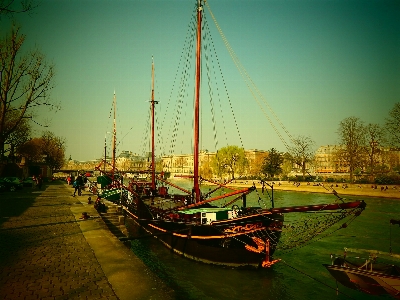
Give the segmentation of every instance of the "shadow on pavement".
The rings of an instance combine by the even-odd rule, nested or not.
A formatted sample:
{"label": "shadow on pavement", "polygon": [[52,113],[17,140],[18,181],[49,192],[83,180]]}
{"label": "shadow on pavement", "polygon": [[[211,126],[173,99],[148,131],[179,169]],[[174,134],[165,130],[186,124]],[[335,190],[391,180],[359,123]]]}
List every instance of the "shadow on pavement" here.
{"label": "shadow on pavement", "polygon": [[35,198],[39,196],[48,186],[44,186],[41,191],[34,188],[29,187],[25,187],[21,190],[18,190],[14,192],[0,192],[0,226],[11,217],[19,216],[30,207],[31,207],[35,200]]}

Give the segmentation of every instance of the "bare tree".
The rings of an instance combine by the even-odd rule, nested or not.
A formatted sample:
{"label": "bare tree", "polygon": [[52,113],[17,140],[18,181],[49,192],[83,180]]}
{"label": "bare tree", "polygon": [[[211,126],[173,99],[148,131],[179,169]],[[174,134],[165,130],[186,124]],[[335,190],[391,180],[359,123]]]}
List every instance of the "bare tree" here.
{"label": "bare tree", "polygon": [[309,137],[303,136],[299,136],[293,140],[294,146],[293,146],[289,148],[289,152],[292,157],[297,165],[301,167],[302,175],[304,181],[307,169],[307,163],[311,162],[314,158],[314,154],[315,152],[313,148],[315,144],[315,142]]}
{"label": "bare tree", "polygon": [[43,54],[36,50],[26,53],[22,51],[22,47],[25,40],[25,35],[20,34],[20,28],[14,24],[12,26],[10,35],[0,40],[0,78],[1,85],[0,94],[0,157],[4,157],[4,148],[5,142],[11,133],[15,131],[24,118],[31,118],[34,114],[35,108],[46,106],[51,109],[58,109],[58,106],[51,104],[49,97],[49,91],[53,88],[54,66],[46,62]]}
{"label": "bare tree", "polygon": [[282,175],[286,176],[292,171],[293,167],[293,161],[294,161],[290,153],[286,152],[283,155],[282,171]]}
{"label": "bare tree", "polygon": [[17,148],[17,155],[21,157],[25,157],[28,161],[33,162],[43,162],[43,158],[41,150],[41,139],[39,138],[33,138],[21,145]]}
{"label": "bare tree", "polygon": [[365,129],[366,131],[366,147],[367,151],[366,151],[368,158],[368,169],[372,180],[375,176],[377,164],[379,162],[379,158],[381,153],[381,147],[383,143],[384,139],[384,132],[381,126],[377,124],[368,124]]}
{"label": "bare tree", "polygon": [[394,106],[390,112],[389,111],[389,116],[386,120],[386,122],[385,127],[389,134],[388,138],[389,140],[390,145],[397,148],[400,148],[400,102],[399,102],[394,105]]}
{"label": "bare tree", "polygon": [[[8,148],[9,154],[9,158],[13,158],[15,155],[15,150],[21,145],[30,139],[31,135],[31,127],[28,120],[29,119],[23,118],[15,129],[7,138],[5,142],[5,143],[9,145],[9,150]],[[18,113],[16,111],[12,111],[8,116],[12,120],[6,120],[6,125],[8,126],[12,126],[14,122],[12,119],[13,116],[18,117]]]}
{"label": "bare tree", "polygon": [[383,153],[381,155],[382,162],[381,163],[382,165],[386,165],[389,172],[395,172],[400,173],[400,161],[399,152],[395,150],[396,151],[383,151]]}
{"label": "bare tree", "polygon": [[44,158],[45,162],[50,166],[52,170],[56,170],[60,169],[63,165],[65,160],[65,146],[66,142],[64,138],[58,137],[53,133],[49,131],[45,131],[41,136],[42,144],[42,151]]}
{"label": "bare tree", "polygon": [[23,0],[19,1],[11,0],[0,0],[0,16],[3,15],[13,15],[19,13],[23,13],[30,12],[36,7],[31,0]]}
{"label": "bare tree", "polygon": [[353,178],[355,170],[359,167],[363,166],[365,162],[366,136],[366,128],[363,122],[358,118],[353,116],[346,118],[340,122],[338,130],[339,140],[340,146],[337,151],[336,155],[339,160],[349,167],[350,181],[353,182]]}
{"label": "bare tree", "polygon": [[18,153],[20,156],[24,156],[31,162],[42,163],[46,163],[52,170],[56,170],[61,168],[65,161],[65,139],[60,137],[55,136],[51,131],[45,131],[40,138],[34,138],[25,143],[18,148]]}

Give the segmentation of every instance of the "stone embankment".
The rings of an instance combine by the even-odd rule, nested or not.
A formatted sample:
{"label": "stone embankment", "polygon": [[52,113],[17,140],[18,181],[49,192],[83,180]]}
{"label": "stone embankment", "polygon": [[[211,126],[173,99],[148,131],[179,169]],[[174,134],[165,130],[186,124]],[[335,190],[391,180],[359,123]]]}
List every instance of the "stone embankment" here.
{"label": "stone embankment", "polygon": [[[89,192],[84,192],[82,196],[72,197],[72,187],[60,182],[44,186],[41,191],[26,187],[21,191],[0,193],[0,299],[7,299],[122,299],[175,299],[175,293],[154,274],[117,238],[118,234],[124,235],[124,227],[117,211],[119,207],[112,208],[105,214],[101,216],[88,201]],[[110,232],[109,228],[120,230]],[[86,220],[83,215],[89,216]]]}
{"label": "stone embankment", "polygon": [[129,236],[128,231],[125,225],[125,216],[123,215],[123,211],[122,206],[116,204],[112,202],[105,200],[103,200],[103,201],[107,208],[106,212],[101,212],[100,215],[106,225],[110,231],[112,233],[119,239],[124,238]]}

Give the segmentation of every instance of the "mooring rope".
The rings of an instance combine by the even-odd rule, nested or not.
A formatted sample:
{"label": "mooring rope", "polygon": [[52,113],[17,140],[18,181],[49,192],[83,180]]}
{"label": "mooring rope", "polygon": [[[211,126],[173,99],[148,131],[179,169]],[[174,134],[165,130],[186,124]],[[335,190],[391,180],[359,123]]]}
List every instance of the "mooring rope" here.
{"label": "mooring rope", "polygon": [[294,270],[307,277],[308,277],[313,280],[335,291],[336,292],[341,294],[351,299],[356,299],[348,295],[347,294],[340,291],[336,288],[331,286],[320,280],[314,277],[313,277],[306,273],[290,265],[284,260],[280,260],[280,262],[284,264],[286,266]]}

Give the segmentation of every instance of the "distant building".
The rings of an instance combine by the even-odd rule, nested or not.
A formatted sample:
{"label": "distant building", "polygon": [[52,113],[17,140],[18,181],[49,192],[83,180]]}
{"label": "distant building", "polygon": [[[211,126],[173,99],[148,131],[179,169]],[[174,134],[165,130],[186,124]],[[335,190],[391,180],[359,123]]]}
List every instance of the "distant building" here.
{"label": "distant building", "polygon": [[[341,146],[337,145],[326,145],[318,148],[315,155],[315,172],[321,174],[349,173],[349,166],[345,163],[339,160],[335,153],[340,150]],[[396,168],[400,167],[400,150],[386,147],[379,148],[374,157],[375,161],[375,168],[381,172],[389,172]],[[368,172],[368,163],[366,163],[362,171],[363,173]],[[369,159],[367,153],[366,154],[366,161],[370,160]]]}
{"label": "distant building", "polygon": [[315,154],[315,172],[324,174],[325,173],[341,173],[348,172],[348,166],[341,164],[337,158],[335,154],[341,147],[337,145],[327,145],[325,146],[320,146],[317,150]]}
{"label": "distant building", "polygon": [[[173,174],[193,174],[194,166],[194,158],[193,154],[181,154],[177,155],[162,156],[161,160],[162,160],[163,171],[172,173]],[[247,171],[244,175],[259,175],[261,165],[263,160],[268,154],[268,152],[263,150],[251,149],[253,150],[245,150],[245,154],[249,162],[249,167]],[[201,151],[199,154],[199,163],[200,173],[207,174],[209,173],[208,170],[213,171],[211,162],[214,158],[216,154],[215,152]]]}

